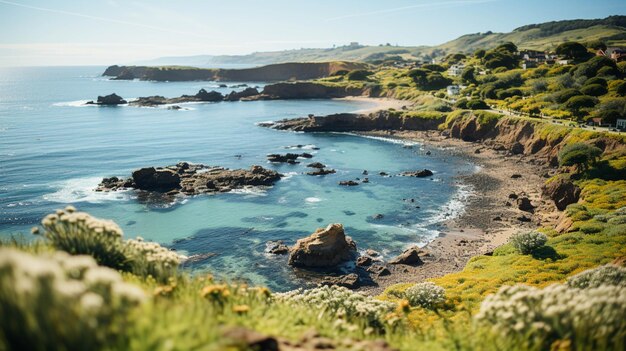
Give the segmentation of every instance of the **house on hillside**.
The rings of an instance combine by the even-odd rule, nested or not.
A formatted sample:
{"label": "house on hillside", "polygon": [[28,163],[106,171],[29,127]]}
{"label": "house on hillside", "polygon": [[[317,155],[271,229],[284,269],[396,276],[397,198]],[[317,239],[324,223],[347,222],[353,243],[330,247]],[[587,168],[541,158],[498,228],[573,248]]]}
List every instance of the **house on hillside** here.
{"label": "house on hillside", "polygon": [[454,64],[451,66],[450,67],[447,72],[449,76],[460,76],[465,68],[465,65],[460,63],[461,64]]}
{"label": "house on hillside", "polygon": [[461,88],[459,85],[450,85],[446,87],[448,97],[453,97],[459,95]]}
{"label": "house on hillside", "polygon": [[524,60],[522,63],[522,68],[525,70],[530,68],[534,68],[538,66],[538,63],[534,61]]}
{"label": "house on hillside", "polygon": [[596,56],[604,56],[609,58],[617,62],[625,61],[626,59],[626,49],[614,47],[610,48],[605,49],[607,50],[601,50],[601,49],[596,51]]}
{"label": "house on hillside", "polygon": [[626,130],[626,119],[617,119],[616,124],[616,128],[619,130]]}

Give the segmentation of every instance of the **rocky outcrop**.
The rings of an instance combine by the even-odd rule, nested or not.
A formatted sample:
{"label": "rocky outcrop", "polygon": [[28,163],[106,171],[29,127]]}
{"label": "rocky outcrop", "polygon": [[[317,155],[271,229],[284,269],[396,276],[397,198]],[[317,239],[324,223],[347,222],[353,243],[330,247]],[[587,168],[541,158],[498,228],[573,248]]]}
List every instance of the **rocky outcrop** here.
{"label": "rocky outcrop", "polygon": [[388,262],[391,264],[398,264],[411,265],[415,266],[423,264],[423,262],[419,256],[420,250],[417,246],[410,248],[406,250],[401,254]]}
{"label": "rocky outcrop", "polygon": [[275,122],[260,124],[262,126],[282,130],[288,130],[308,132],[345,132],[364,131],[387,130],[425,130],[436,129],[438,125],[444,121],[445,117],[438,119],[423,119],[404,116],[388,111],[379,111],[374,113],[366,114],[343,113],[324,116],[312,116],[301,118],[283,120]]}
{"label": "rocky outcrop", "polygon": [[356,245],[352,239],[345,235],[343,225],[339,224],[331,224],[324,228],[320,228],[308,237],[298,240],[291,250],[289,258],[289,265],[300,267],[332,267],[342,262],[352,259],[355,255]]}
{"label": "rocky outcrop", "polygon": [[106,69],[102,76],[110,76],[118,80],[138,79],[142,80],[165,81],[260,81],[268,82],[273,81],[307,80],[327,77],[341,70],[367,69],[368,65],[363,63],[337,61],[333,62],[305,62],[283,63],[243,69],[208,69],[192,67],[168,66],[153,67],[145,66],[111,66]]}
{"label": "rocky outcrop", "polygon": [[581,191],[579,187],[574,184],[571,180],[560,177],[545,184],[542,188],[543,195],[551,199],[557,208],[562,211],[566,209],[567,206],[578,201]]}
{"label": "rocky outcrop", "polygon": [[258,95],[259,95],[259,91],[255,88],[249,87],[239,92],[233,91],[229,94],[224,97],[224,101],[237,101]]}
{"label": "rocky outcrop", "polygon": [[535,208],[532,204],[529,198],[524,196],[525,197],[520,197],[516,199],[516,201],[519,210],[527,212],[533,212]]}
{"label": "rocky outcrop", "polygon": [[305,99],[320,99],[339,98],[351,96],[359,96],[364,95],[365,91],[361,88],[356,88],[336,86],[329,86],[317,83],[309,82],[296,82],[292,83],[278,83],[265,86],[261,94],[248,98],[251,100],[274,100]]}
{"label": "rocky outcrop", "polygon": [[87,102],[86,104],[93,104],[105,106],[113,106],[118,105],[125,104],[128,102],[125,100],[120,96],[114,93],[112,93],[112,94],[104,96],[98,96],[96,102],[92,101]]}
{"label": "rocky outcrop", "polygon": [[269,254],[281,255],[289,253],[289,249],[287,245],[285,245],[283,241],[271,241],[267,243],[266,244],[266,252],[271,253]]}
{"label": "rocky outcrop", "polygon": [[325,175],[332,174],[336,173],[336,170],[327,168],[318,168],[314,171],[309,172],[305,173],[308,175],[315,176],[321,176]]}
{"label": "rocky outcrop", "polygon": [[195,98],[199,100],[197,101],[208,102],[218,102],[224,100],[224,96],[220,93],[215,91],[208,92],[204,89],[200,89],[200,90],[195,96]]}
{"label": "rocky outcrop", "polygon": [[357,186],[360,184],[357,182],[352,180],[349,180],[345,181],[340,181],[338,184],[342,186]]}
{"label": "rocky outcrop", "polygon": [[270,186],[280,179],[282,175],[272,170],[266,169],[260,166],[253,166],[248,170],[240,169],[232,170],[220,167],[211,167],[199,164],[192,164],[185,162],[181,162],[175,165],[161,168],[149,167],[139,169],[133,172],[131,178],[123,179],[115,177],[103,179],[95,191],[113,191],[123,189],[137,189],[152,192],[167,193],[171,195],[181,194],[190,195],[209,193],[225,192],[250,186]]}
{"label": "rocky outcrop", "polygon": [[432,171],[427,169],[422,169],[424,170],[412,171],[403,172],[399,175],[403,176],[414,177],[420,177],[418,178],[424,177],[428,177],[433,175],[433,173]]}
{"label": "rocky outcrop", "polygon": [[303,158],[308,159],[313,157],[314,156],[308,153],[297,154],[293,153],[288,153],[286,154],[268,154],[267,157],[268,161],[274,163],[286,163],[293,164],[300,163],[296,161],[299,158]]}
{"label": "rocky outcrop", "polygon": [[336,277],[325,277],[320,284],[323,285],[333,286],[338,286],[345,287],[350,289],[354,289],[358,288],[360,284],[359,277],[356,273],[352,273]]}

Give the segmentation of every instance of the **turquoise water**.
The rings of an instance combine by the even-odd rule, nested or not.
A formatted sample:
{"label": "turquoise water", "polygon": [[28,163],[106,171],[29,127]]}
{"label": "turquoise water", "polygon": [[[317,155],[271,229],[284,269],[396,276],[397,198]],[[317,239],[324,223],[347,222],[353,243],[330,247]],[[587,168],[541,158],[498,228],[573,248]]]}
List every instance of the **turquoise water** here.
{"label": "turquoise water", "polygon": [[[276,131],[255,126],[257,122],[314,114],[345,112],[371,107],[370,103],[339,101],[275,101],[187,104],[179,111],[155,108],[80,106],[83,101],[114,92],[126,98],[151,95],[177,96],[194,93],[201,88],[229,91],[209,82],[169,82],[109,81],[98,76],[105,67],[64,67],[7,69],[0,70],[0,236],[27,232],[47,213],[69,204],[99,217],[113,219],[123,228],[126,237],[139,236],[162,243],[186,254],[213,253],[217,255],[191,267],[197,270],[206,270],[282,290],[302,285],[307,281],[286,265],[287,256],[272,256],[264,253],[267,240],[283,240],[289,244],[330,223],[342,223],[361,251],[371,247],[389,258],[413,243],[424,244],[437,235],[438,223],[462,210],[463,186],[456,183],[454,176],[472,171],[474,167],[465,160],[449,156],[445,150],[432,149],[429,157],[422,146],[342,134],[305,134]],[[102,177],[129,175],[133,169],[146,166],[164,166],[182,161],[248,169],[253,163],[275,169],[287,176],[270,189],[188,198],[172,204],[158,205],[142,203],[132,191],[104,194],[92,192]],[[266,162],[265,154],[289,152],[285,147],[298,144],[319,146],[310,162],[319,161],[337,170],[337,174],[320,177],[304,176],[306,161],[299,165],[273,165]],[[432,179],[378,176],[381,171],[391,174],[425,168],[436,173]],[[362,177],[363,170],[369,170],[370,183],[354,187],[340,187],[338,181]],[[371,216],[383,213],[384,218],[376,220]],[[264,84],[245,82],[252,86]]]}

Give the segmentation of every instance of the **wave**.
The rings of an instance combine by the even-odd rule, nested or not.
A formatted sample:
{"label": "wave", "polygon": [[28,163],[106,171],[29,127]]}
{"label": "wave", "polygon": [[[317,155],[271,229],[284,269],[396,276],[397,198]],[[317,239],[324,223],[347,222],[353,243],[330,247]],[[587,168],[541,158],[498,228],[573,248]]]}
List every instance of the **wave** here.
{"label": "wave", "polygon": [[52,106],[61,107],[89,107],[98,106],[100,105],[92,104],[87,104],[87,102],[92,101],[94,100],[75,100],[77,101],[73,101],[63,102],[53,103]]}
{"label": "wave", "polygon": [[305,202],[310,203],[317,203],[323,201],[321,198],[313,197],[307,197],[306,199],[305,197]]}
{"label": "wave", "polygon": [[66,203],[88,202],[91,203],[101,203],[107,201],[114,201],[127,200],[132,198],[130,190],[123,190],[112,192],[96,192],[95,189],[102,179],[101,177],[91,177],[89,178],[77,178],[55,183],[51,186],[57,190],[49,194],[43,195],[43,199],[51,202]]}
{"label": "wave", "polygon": [[234,189],[228,192],[230,194],[239,194],[255,196],[267,196],[267,189],[266,187],[254,186],[245,186],[242,188],[238,189]]}
{"label": "wave", "polygon": [[418,142],[402,139],[390,137],[386,137],[370,135],[361,134],[357,133],[343,132],[331,132],[334,134],[340,134],[347,135],[356,136],[364,138],[376,140],[406,146],[417,146],[422,144]]}

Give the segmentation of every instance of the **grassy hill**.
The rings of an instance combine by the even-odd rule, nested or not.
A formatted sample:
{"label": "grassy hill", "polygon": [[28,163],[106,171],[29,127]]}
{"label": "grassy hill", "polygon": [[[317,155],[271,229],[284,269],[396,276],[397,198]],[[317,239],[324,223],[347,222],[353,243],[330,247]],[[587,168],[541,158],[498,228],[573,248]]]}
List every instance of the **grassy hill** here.
{"label": "grassy hill", "polygon": [[176,65],[209,66],[215,67],[227,65],[238,65],[249,66],[289,62],[307,62],[352,61],[370,62],[396,56],[400,56],[405,59],[427,59],[457,52],[472,52],[479,48],[488,49],[495,47],[504,42],[512,42],[522,49],[550,50],[555,48],[560,43],[568,41],[578,41],[585,42],[600,40],[611,46],[626,46],[626,16],[613,16],[602,19],[553,21],[540,24],[533,24],[520,27],[508,33],[495,33],[491,32],[468,34],[437,46],[377,46],[349,45],[332,48],[313,48],[268,52],[257,52],[246,55],[221,55],[217,56],[205,55],[182,57],[168,57],[142,62],[143,65]]}

